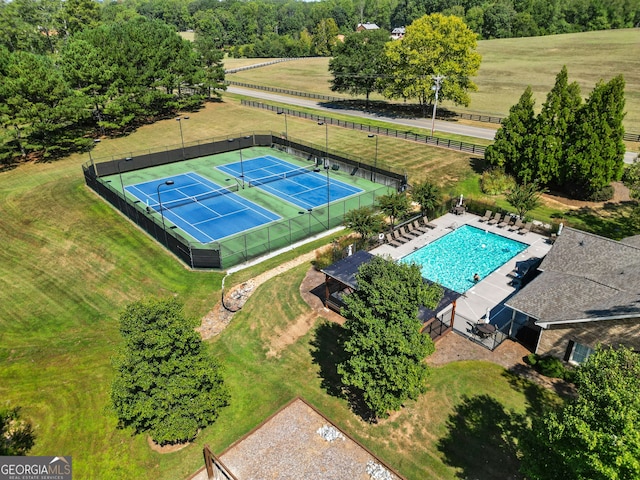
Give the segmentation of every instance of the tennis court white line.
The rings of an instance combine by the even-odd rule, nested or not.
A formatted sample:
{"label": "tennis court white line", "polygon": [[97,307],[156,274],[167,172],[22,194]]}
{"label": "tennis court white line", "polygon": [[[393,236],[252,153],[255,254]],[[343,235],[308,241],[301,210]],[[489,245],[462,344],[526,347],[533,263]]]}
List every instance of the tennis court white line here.
{"label": "tennis court white line", "polygon": [[[217,240],[211,237],[206,233],[201,230],[193,224],[187,221],[182,217],[176,213],[172,210],[171,209],[171,214],[174,215],[188,225],[192,226],[194,228],[199,232],[203,234],[206,238],[210,239],[210,241],[215,241]],[[183,229],[182,229],[184,232],[191,236],[191,234],[190,234]],[[181,228],[179,226],[175,225],[175,222],[174,224],[177,228]],[[206,243],[204,242],[199,242],[202,243]],[[196,239],[196,241],[200,241],[198,240]],[[167,216],[166,214],[165,217]]]}

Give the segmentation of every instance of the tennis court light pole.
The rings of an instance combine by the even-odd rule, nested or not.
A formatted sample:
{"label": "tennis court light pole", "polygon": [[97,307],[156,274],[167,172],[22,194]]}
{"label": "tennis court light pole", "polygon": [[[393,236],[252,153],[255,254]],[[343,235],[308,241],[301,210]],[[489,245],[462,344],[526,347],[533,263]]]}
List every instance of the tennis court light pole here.
{"label": "tennis court light pole", "polygon": [[369,134],[368,137],[371,138],[375,137],[375,149],[374,166],[374,170],[372,170],[371,179],[372,182],[375,182],[375,172],[377,169],[378,149],[378,135],[373,134]]}
{"label": "tennis court light pole", "polygon": [[120,166],[122,162],[129,162],[133,160],[133,158],[131,157],[127,157],[123,160],[118,161],[117,166],[118,173],[122,191],[123,199],[125,205],[125,209],[127,209],[126,195],[123,183],[122,174]]}
{"label": "tennis court light pole", "polygon": [[168,180],[164,182],[157,185],[157,193],[162,223],[165,240],[165,245],[168,249],[168,241],[163,211],[160,193],[160,187],[164,185],[165,185],[169,186],[174,184],[174,180]]}
{"label": "tennis court light pole", "polygon": [[190,116],[185,116],[181,117],[177,117],[176,120],[179,124],[180,128],[181,141],[182,147],[182,153],[183,161],[185,158],[185,148],[183,134],[182,124],[182,120],[188,120]]}
{"label": "tennis court light pole", "polygon": [[[90,147],[88,152],[89,152],[90,161],[92,166],[94,170],[94,173],[97,179],[99,176],[92,157],[92,153],[91,152],[93,147]],[[94,146],[101,142],[101,139],[93,139],[93,146]]]}
{"label": "tennis court light pole", "polygon": [[437,75],[432,77],[435,83],[431,88],[435,93],[435,100],[433,108],[432,120],[431,133],[432,138],[434,134],[436,112],[438,100],[438,96],[441,86],[442,82],[446,77],[441,75]]}
{"label": "tennis court light pole", "polygon": [[[234,138],[228,139],[228,142],[233,142],[237,140],[238,142],[239,151],[240,159],[240,164],[241,172],[240,177],[242,180],[242,189],[246,188],[245,187],[244,177],[243,160],[242,153],[242,149],[240,141],[240,137],[236,138]],[[244,138],[250,138],[248,136]]]}
{"label": "tennis court light pole", "polygon": [[326,171],[327,195],[327,231],[330,227],[330,212],[329,208],[330,202],[330,188],[329,173],[328,150],[328,124],[324,121],[318,122],[319,126],[325,125],[325,154],[324,167]]}
{"label": "tennis court light pole", "polygon": [[284,115],[285,123],[285,140],[286,144],[285,145],[287,148],[288,150],[288,130],[287,119],[287,115],[286,111],[282,110],[282,111],[277,112],[277,115]]}

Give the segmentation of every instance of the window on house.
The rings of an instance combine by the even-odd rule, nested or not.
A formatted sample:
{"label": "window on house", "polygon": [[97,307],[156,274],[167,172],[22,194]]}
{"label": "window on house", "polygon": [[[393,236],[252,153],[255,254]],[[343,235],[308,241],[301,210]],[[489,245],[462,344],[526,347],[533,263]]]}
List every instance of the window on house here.
{"label": "window on house", "polygon": [[574,363],[581,364],[585,362],[592,353],[594,353],[594,349],[584,345],[578,343],[574,343],[572,351],[570,356],[569,361]]}

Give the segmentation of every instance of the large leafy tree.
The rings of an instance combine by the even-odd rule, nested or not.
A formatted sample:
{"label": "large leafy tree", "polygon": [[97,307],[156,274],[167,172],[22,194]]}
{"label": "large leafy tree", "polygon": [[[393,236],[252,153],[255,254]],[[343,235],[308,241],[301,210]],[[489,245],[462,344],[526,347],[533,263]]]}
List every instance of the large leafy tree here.
{"label": "large leafy tree", "polygon": [[477,74],[482,57],[476,51],[477,43],[476,34],[467,27],[459,17],[433,14],[421,17],[406,28],[406,35],[400,40],[388,43],[386,47],[388,77],[385,83],[384,95],[390,98],[416,98],[424,108],[428,102],[433,102],[435,96],[433,76],[445,76],[439,92],[439,98],[467,106],[470,102],[469,91],[474,91],[478,88],[470,79]]}
{"label": "large leafy tree", "polygon": [[404,217],[408,213],[410,206],[409,199],[406,194],[393,191],[395,192],[381,196],[377,199],[378,205],[382,212],[390,218],[391,227],[393,229],[396,219]]}
{"label": "large leafy tree", "polygon": [[534,174],[531,163],[533,154],[532,149],[532,133],[535,127],[535,115],[534,111],[535,101],[533,97],[531,87],[527,87],[517,103],[510,108],[509,115],[502,120],[501,126],[496,133],[494,143],[488,146],[485,152],[485,159],[493,165],[502,168],[507,172],[514,175],[522,182],[530,182]]}
{"label": "large leafy tree", "polygon": [[207,353],[198,333],[194,329],[196,322],[185,317],[180,304],[175,299],[140,301],[128,305],[120,316],[120,332],[124,341],[118,356],[114,360],[116,375],[112,385],[111,396],[121,426],[132,427],[136,433],[147,432],[157,443],[164,444],[191,441],[200,429],[212,423],[217,417],[220,409],[227,404],[229,397],[217,364]]}
{"label": "large leafy tree", "polygon": [[377,90],[380,78],[384,71],[385,58],[384,51],[384,46],[389,40],[389,32],[379,29],[352,33],[346,36],[343,42],[337,44],[333,58],[329,61],[329,70],[333,76],[331,83],[331,90],[334,91],[366,96],[366,107],[368,107],[370,94]]}
{"label": "large leafy tree", "polygon": [[338,372],[349,391],[363,401],[374,419],[384,417],[391,411],[399,409],[407,399],[415,399],[424,390],[428,371],[425,359],[435,349],[429,336],[420,333],[421,324],[417,316],[419,307],[423,305],[434,309],[442,295],[442,289],[435,284],[427,285],[422,278],[420,268],[416,265],[391,262],[376,256],[370,262],[361,266],[356,276],[358,287],[354,293],[346,297],[344,310],[346,335],[344,346],[347,359],[338,366]]}
{"label": "large leafy tree", "polygon": [[621,75],[606,83],[602,82],[598,83],[577,115],[576,120],[571,136],[571,143],[567,150],[567,168],[564,175],[563,183],[573,185],[574,190],[582,192],[588,195],[596,193],[611,182],[620,179],[624,168],[624,156],[626,149],[623,139],[624,129],[622,123],[624,116],[624,81]]}
{"label": "large leafy tree", "polygon": [[522,470],[531,480],[582,479],[623,480],[640,479],[640,356],[631,350],[622,348],[598,348],[577,371],[577,397],[557,411],[550,411],[540,418],[534,418],[530,434],[522,440]]}

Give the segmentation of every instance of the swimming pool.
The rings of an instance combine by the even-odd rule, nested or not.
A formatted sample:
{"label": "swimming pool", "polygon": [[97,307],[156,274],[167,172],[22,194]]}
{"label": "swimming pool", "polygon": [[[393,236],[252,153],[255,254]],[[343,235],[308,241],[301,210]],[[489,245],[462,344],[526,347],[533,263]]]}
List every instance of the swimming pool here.
{"label": "swimming pool", "polygon": [[526,249],[529,245],[468,225],[464,225],[401,259],[402,262],[415,263],[421,266],[423,277],[440,284],[459,293],[464,293],[474,285],[473,275],[477,272],[481,280],[515,256]]}

